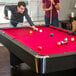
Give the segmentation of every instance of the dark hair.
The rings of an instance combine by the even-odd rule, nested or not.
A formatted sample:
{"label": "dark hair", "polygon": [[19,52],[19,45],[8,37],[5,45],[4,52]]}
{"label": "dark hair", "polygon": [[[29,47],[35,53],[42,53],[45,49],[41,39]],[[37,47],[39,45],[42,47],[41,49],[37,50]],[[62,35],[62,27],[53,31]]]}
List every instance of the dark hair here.
{"label": "dark hair", "polygon": [[21,5],[25,7],[26,7],[26,6],[25,2],[21,1],[19,1],[17,6],[20,7]]}

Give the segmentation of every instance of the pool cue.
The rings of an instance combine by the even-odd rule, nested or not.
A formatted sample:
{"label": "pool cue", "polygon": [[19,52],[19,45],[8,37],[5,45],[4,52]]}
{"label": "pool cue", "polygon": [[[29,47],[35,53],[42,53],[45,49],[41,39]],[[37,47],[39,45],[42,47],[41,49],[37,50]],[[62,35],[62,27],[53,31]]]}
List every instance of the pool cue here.
{"label": "pool cue", "polygon": [[9,18],[5,20],[10,20],[21,25],[23,25],[23,23],[22,22],[18,22],[13,20]]}
{"label": "pool cue", "polygon": [[[50,24],[52,24],[52,8],[50,11]],[[51,2],[51,9],[52,7],[52,0]]]}
{"label": "pool cue", "polygon": [[[23,26],[24,25],[25,27],[24,22],[18,22],[13,20],[9,18],[6,20],[10,20]],[[30,28],[32,27],[30,26],[29,26]],[[27,25],[26,27],[28,27]]]}

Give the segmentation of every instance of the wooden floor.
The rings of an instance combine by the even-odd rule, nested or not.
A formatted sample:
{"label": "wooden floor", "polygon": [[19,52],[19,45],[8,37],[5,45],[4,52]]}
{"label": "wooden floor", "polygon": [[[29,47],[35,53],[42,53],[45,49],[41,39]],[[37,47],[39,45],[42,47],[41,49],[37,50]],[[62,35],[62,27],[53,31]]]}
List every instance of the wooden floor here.
{"label": "wooden floor", "polygon": [[3,46],[0,46],[0,76],[76,76],[75,73],[76,73],[76,69],[66,71],[60,72],[52,73],[45,75],[39,75],[32,71],[27,65],[23,64],[23,68],[21,70],[19,69],[18,69],[14,70],[16,69],[11,69],[10,66],[10,61],[8,49]]}
{"label": "wooden floor", "polygon": [[11,69],[10,64],[10,60],[9,53],[7,48],[3,46],[0,46],[0,76],[36,76],[33,74],[35,74],[27,65],[23,64],[22,69],[18,69],[14,70],[16,69]]}
{"label": "wooden floor", "polygon": [[10,68],[9,57],[9,53],[7,49],[5,48],[6,47],[0,46],[0,76],[10,76]]}

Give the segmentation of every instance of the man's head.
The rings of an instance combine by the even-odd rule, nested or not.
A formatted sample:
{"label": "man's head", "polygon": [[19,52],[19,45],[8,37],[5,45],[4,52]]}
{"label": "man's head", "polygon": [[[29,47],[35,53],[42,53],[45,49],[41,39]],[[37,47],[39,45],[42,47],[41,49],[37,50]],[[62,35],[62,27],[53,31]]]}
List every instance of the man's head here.
{"label": "man's head", "polygon": [[22,14],[23,14],[23,13],[25,10],[26,5],[25,2],[21,1],[19,3],[18,1],[17,10],[18,12]]}

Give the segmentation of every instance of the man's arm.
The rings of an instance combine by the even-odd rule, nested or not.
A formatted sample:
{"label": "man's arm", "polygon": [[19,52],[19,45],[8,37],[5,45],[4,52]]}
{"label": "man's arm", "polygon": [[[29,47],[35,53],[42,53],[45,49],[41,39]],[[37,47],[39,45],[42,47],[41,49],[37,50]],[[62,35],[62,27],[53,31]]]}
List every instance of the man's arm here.
{"label": "man's arm", "polygon": [[34,25],[32,21],[30,16],[28,15],[28,11],[26,7],[25,12],[25,14],[24,14],[27,20],[30,25],[30,27],[31,25],[34,30],[38,30]]}
{"label": "man's arm", "polygon": [[57,3],[52,5],[58,10],[60,10],[60,3]]}
{"label": "man's arm", "polygon": [[59,0],[55,0],[57,1],[56,3],[54,0],[50,0],[55,8],[58,10],[60,10],[60,4]]}
{"label": "man's arm", "polygon": [[24,16],[25,16],[27,20],[30,25],[30,26],[34,25],[32,21],[30,16],[28,15],[28,11],[26,7],[25,12]]}
{"label": "man's arm", "polygon": [[5,19],[8,19],[8,10],[12,11],[12,8],[14,7],[7,5],[4,7],[4,11]]}
{"label": "man's arm", "polygon": [[52,10],[52,9],[51,5],[49,8],[46,8],[45,3],[42,3],[42,7],[43,11],[47,11]]}
{"label": "man's arm", "polygon": [[55,6],[56,9],[59,10],[60,10],[60,3],[57,3]]}

